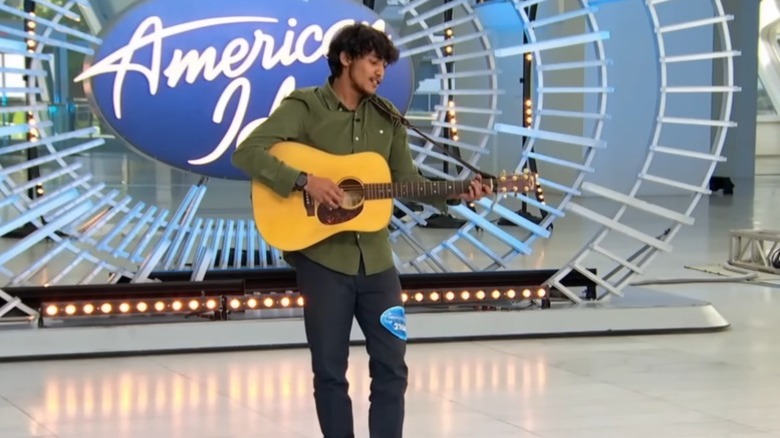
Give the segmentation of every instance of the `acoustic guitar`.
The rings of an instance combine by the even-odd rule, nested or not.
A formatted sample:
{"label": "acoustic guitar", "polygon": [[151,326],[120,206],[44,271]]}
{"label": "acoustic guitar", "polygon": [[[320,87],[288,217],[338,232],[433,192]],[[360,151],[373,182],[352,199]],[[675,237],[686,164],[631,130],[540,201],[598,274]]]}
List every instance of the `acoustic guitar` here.
{"label": "acoustic guitar", "polygon": [[[388,226],[393,212],[394,198],[418,199],[428,197],[447,197],[468,192],[471,181],[448,181],[392,182],[389,165],[382,156],[373,152],[362,152],[349,155],[334,155],[297,142],[281,142],[270,148],[269,153],[288,165],[319,177],[329,178],[338,184],[345,194],[342,204],[334,209],[318,204],[305,192],[295,191],[287,197],[281,197],[265,185],[254,180],[251,188],[253,213],[258,231],[268,244],[284,251],[294,251],[309,247],[339,232],[376,232]],[[496,179],[483,179],[483,183],[493,188],[494,194],[525,192],[535,189],[535,178],[527,171],[522,174],[502,175]]]}

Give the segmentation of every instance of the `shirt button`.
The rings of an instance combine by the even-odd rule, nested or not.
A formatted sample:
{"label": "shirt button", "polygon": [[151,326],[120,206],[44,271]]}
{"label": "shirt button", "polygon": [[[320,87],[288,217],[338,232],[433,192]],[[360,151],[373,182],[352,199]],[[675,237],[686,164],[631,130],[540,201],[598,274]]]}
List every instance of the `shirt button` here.
{"label": "shirt button", "polygon": [[355,140],[358,141],[359,139],[359,137],[355,137]]}

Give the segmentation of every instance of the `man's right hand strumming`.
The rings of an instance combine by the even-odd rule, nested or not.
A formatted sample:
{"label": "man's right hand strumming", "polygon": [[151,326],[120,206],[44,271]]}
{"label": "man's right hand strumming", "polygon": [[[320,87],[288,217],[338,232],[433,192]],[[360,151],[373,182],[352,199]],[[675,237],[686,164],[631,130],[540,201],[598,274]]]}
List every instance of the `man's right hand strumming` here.
{"label": "man's right hand strumming", "polygon": [[304,189],[315,201],[331,208],[336,208],[341,205],[344,195],[343,190],[334,182],[326,178],[317,177],[309,174],[307,183]]}

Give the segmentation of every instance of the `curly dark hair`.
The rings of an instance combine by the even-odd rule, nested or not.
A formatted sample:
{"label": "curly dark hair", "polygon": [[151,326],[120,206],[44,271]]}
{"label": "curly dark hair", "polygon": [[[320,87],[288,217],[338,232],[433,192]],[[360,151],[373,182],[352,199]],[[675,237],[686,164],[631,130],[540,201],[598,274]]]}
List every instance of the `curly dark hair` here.
{"label": "curly dark hair", "polygon": [[399,51],[385,33],[370,26],[361,23],[357,23],[343,28],[332,38],[327,55],[328,63],[333,78],[340,76],[342,69],[340,58],[341,52],[345,52],[349,57],[354,59],[362,57],[374,52],[377,57],[384,61],[389,65],[395,63],[399,57]]}

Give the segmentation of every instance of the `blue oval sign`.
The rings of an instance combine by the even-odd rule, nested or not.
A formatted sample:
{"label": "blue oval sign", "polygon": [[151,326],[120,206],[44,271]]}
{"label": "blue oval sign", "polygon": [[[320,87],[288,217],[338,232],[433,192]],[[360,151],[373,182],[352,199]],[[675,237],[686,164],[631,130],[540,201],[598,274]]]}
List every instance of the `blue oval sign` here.
{"label": "blue oval sign", "polygon": [[[357,22],[365,22],[397,38],[374,11],[351,0],[231,0],[209,1],[177,0],[146,0],[128,9],[103,31],[101,45],[75,81],[83,81],[96,111],[120,137],[141,153],[179,169],[215,178],[244,179],[248,177],[230,164],[230,157],[239,142],[264,120],[294,88],[323,85],[330,72],[325,57],[331,37],[343,26]],[[388,70],[378,92],[403,111],[408,108],[413,90],[413,70],[409,58],[403,58]]]}

